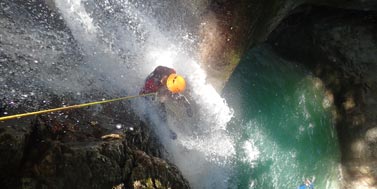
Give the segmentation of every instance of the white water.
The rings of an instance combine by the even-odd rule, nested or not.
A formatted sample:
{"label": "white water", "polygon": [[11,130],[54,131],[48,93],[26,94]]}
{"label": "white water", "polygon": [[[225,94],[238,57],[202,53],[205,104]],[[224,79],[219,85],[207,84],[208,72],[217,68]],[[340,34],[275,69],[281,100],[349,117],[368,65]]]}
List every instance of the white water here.
{"label": "white water", "polygon": [[221,97],[210,84],[206,83],[206,75],[190,52],[195,46],[196,36],[190,32],[187,23],[193,24],[197,16],[192,13],[180,2],[167,2],[153,1],[147,2],[120,0],[109,1],[55,0],[56,6],[62,14],[75,39],[79,44],[84,54],[84,62],[79,69],[84,73],[89,73],[104,77],[106,82],[101,84],[104,90],[111,90],[115,88],[122,88],[129,94],[137,94],[145,78],[158,65],[171,66],[180,74],[186,77],[189,86],[186,95],[191,96],[195,112],[194,118],[188,118],[183,112],[178,105],[173,103],[167,104],[168,110],[168,126],[178,134],[178,140],[170,140],[165,126],[158,117],[156,107],[151,107],[142,100],[135,101],[134,108],[140,116],[146,116],[153,121],[152,125],[168,152],[167,157],[180,168],[185,178],[189,180],[190,184],[193,188],[227,188],[231,170],[230,160],[235,155],[234,142],[227,132],[225,127],[233,115],[232,111]]}

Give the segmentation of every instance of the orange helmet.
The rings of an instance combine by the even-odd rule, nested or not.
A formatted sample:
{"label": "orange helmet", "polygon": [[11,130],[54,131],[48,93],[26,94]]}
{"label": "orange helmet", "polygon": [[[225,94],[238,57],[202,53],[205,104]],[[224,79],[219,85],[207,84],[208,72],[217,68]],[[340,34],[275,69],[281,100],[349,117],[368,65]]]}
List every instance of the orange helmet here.
{"label": "orange helmet", "polygon": [[184,91],[186,86],[186,83],[183,77],[179,75],[175,74],[170,74],[168,78],[167,79],[166,85],[169,91],[171,91],[173,93],[179,93]]}

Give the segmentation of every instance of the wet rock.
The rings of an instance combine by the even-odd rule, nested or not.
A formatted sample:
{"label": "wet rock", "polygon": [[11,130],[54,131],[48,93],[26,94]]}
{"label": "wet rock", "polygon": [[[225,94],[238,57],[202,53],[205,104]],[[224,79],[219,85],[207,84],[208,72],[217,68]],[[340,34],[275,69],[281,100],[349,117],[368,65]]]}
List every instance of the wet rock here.
{"label": "wet rock", "polygon": [[368,130],[365,135],[366,140],[371,143],[377,143],[377,127],[373,127],[375,128],[368,129]]}
{"label": "wet rock", "polygon": [[377,10],[377,2],[373,0],[350,0],[346,1],[342,0],[330,0],[332,1],[324,0],[310,0],[309,2],[313,4],[320,5],[332,6],[333,7],[348,9],[353,10],[359,10],[364,11]]}
{"label": "wet rock", "polygon": [[11,124],[0,123],[0,170],[1,168],[0,175],[0,184],[2,187],[9,188],[6,186],[12,186],[17,180],[19,176],[19,166],[23,160],[25,147],[27,146],[27,142],[31,133],[31,128],[27,125],[31,125],[27,121],[21,122],[21,120],[17,126],[11,126]]}
{"label": "wet rock", "polygon": [[[7,188],[111,188],[115,186],[123,186],[127,188],[133,188],[134,181],[141,181],[151,179],[157,179],[162,186],[180,186],[177,188],[189,188],[187,182],[181,175],[178,169],[173,165],[161,159],[161,146],[145,124],[139,121],[129,123],[134,118],[116,120],[128,126],[123,129],[118,129],[112,124],[108,125],[113,118],[100,114],[96,116],[85,110],[78,110],[67,113],[69,117],[53,114],[40,116],[35,119],[28,119],[24,126],[16,129],[19,122],[2,122],[10,127],[0,127],[0,146],[1,152],[0,169],[8,171],[0,173],[0,184]],[[111,140],[103,140],[100,136],[109,135],[118,135],[122,134],[123,138],[118,138]],[[110,115],[115,112],[106,112]],[[132,130],[126,129],[132,126]],[[93,120],[89,122],[85,120]]]}
{"label": "wet rock", "polygon": [[[141,151],[135,151],[135,163],[136,161],[135,167],[132,172],[131,177],[132,185],[136,188],[143,188],[143,185],[148,186],[148,179],[153,178],[149,182],[152,181],[154,188],[189,188],[188,182],[181,182],[185,179],[181,175],[178,169],[165,161],[161,159],[149,156],[145,152]],[[159,182],[160,184],[156,183]]]}
{"label": "wet rock", "polygon": [[203,65],[203,67],[207,72],[208,81],[220,92],[233,71],[239,62],[244,52],[248,49],[266,40],[269,34],[289,12],[305,1],[290,0],[286,1],[272,0],[267,2],[262,0],[255,0],[247,1],[241,0],[231,1],[227,0],[223,1],[213,0],[209,5],[208,11],[203,13],[202,23],[199,34],[201,38],[199,45],[198,56]]}
{"label": "wet rock", "polygon": [[202,12],[202,22],[199,33],[201,40],[199,47],[198,55],[204,68],[207,72],[209,82],[218,90],[221,91],[229,77],[232,73],[234,69],[238,64],[240,58],[246,50],[264,42],[270,34],[279,24],[284,18],[297,11],[296,7],[307,4],[322,5],[333,7],[343,8],[351,10],[359,10],[363,11],[372,10],[377,10],[377,1],[373,0],[330,0],[287,0],[283,1],[279,0],[211,0],[201,4],[209,7]]}
{"label": "wet rock", "polygon": [[48,29],[52,29],[67,30],[67,28],[60,14],[56,10],[53,0],[3,0],[0,6],[5,11],[14,6],[18,7],[21,12],[10,12],[10,14],[28,14],[33,23]]}

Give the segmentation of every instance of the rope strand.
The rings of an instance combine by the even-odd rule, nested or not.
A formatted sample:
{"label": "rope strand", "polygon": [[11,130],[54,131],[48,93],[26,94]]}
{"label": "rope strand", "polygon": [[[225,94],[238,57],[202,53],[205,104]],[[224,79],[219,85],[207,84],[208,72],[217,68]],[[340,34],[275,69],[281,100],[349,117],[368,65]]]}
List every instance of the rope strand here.
{"label": "rope strand", "polygon": [[149,94],[145,94],[130,96],[123,97],[107,100],[99,101],[81,104],[74,105],[57,108],[50,109],[37,111],[13,115],[8,116],[0,117],[0,121],[2,121],[19,118],[29,116],[36,115],[53,112],[59,111],[72,109],[76,109],[89,106],[100,104],[108,103],[116,101],[125,100],[140,97],[142,97],[154,95],[157,93],[147,93]]}

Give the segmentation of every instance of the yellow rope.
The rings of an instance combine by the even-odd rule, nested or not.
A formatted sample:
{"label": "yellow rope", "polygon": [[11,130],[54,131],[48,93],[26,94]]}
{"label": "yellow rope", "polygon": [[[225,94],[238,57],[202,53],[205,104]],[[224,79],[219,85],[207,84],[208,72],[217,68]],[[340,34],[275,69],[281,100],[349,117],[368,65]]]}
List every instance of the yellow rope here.
{"label": "yellow rope", "polygon": [[94,105],[107,103],[117,101],[129,99],[146,96],[150,96],[156,94],[154,93],[150,93],[146,94],[132,96],[129,96],[118,98],[107,100],[100,101],[87,103],[74,105],[57,108],[44,110],[34,112],[30,112],[26,113],[13,115],[9,116],[0,117],[0,121],[2,121],[19,118],[28,116],[41,114],[48,113],[52,112],[65,110],[82,108],[83,107],[90,106]]}

